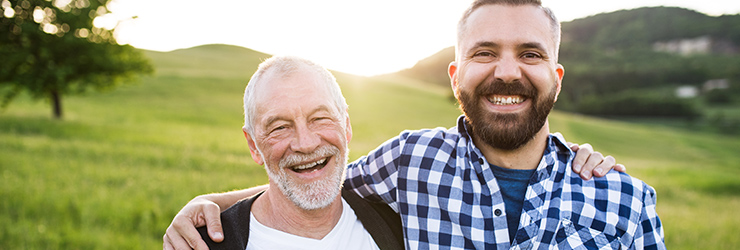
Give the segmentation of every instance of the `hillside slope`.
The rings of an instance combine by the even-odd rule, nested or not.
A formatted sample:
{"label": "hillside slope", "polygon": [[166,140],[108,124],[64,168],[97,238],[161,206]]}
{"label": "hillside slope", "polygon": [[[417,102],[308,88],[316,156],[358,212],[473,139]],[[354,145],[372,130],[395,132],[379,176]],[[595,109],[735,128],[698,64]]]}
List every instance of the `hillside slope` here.
{"label": "hillside slope", "polygon": [[692,10],[675,7],[646,7],[636,9],[624,10],[596,15],[563,23],[563,42],[602,49],[625,49],[639,47],[652,47],[655,42],[694,38],[702,36],[707,36],[726,41],[736,47],[740,44],[740,15],[728,15],[717,17],[713,17]]}
{"label": "hillside slope", "polygon": [[[561,54],[561,61],[576,61],[585,59],[583,55],[568,51],[572,47],[586,47],[594,50],[611,51],[618,50],[651,49],[656,42],[662,42],[707,36],[716,38],[723,46],[728,46],[722,52],[732,51],[740,52],[740,15],[728,15],[717,17],[713,17],[691,10],[673,7],[648,7],[642,8],[605,13],[562,23],[563,39],[562,46],[567,53]],[[402,70],[396,74],[425,80],[432,83],[444,85],[450,84],[446,72],[447,65],[454,60],[454,47],[451,46],[421,60],[411,68]]]}
{"label": "hillside slope", "polygon": [[[242,92],[250,74],[264,55],[243,49],[216,45],[170,52],[148,52],[158,72],[135,85],[126,85],[112,92],[94,95],[69,97],[67,119],[63,121],[49,120],[46,106],[22,97],[0,116],[0,223],[8,226],[0,227],[0,249],[155,249],[161,247],[162,234],[181,206],[196,195],[242,188],[267,183],[264,168],[251,161],[242,132]],[[627,165],[629,173],[652,184],[658,192],[658,211],[665,227],[669,249],[737,249],[740,245],[740,219],[735,212],[740,203],[740,141],[737,137],[712,135],[617,122],[557,112],[550,117],[552,131],[561,131],[571,142],[591,142],[598,151],[616,156],[618,161]],[[354,135],[351,144],[350,159],[355,159],[405,129],[454,126],[455,119],[460,113],[445,94],[402,82],[395,78],[369,78],[337,73],[337,78],[349,103]]]}
{"label": "hillside slope", "polygon": [[143,50],[144,54],[150,58],[156,69],[158,75],[172,75],[200,77],[209,76],[243,78],[249,78],[260,62],[270,57],[270,55],[242,47],[231,45],[211,44],[166,52],[149,51]]}

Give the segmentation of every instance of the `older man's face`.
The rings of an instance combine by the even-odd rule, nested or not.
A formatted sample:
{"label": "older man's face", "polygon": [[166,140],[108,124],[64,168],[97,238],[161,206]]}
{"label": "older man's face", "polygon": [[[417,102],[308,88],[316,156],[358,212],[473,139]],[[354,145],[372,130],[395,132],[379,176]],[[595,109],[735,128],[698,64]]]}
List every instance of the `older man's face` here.
{"label": "older man's face", "polygon": [[271,184],[276,184],[286,197],[300,207],[307,210],[322,208],[327,206],[338,197],[344,177],[348,141],[352,137],[348,118],[343,118],[334,103],[330,100],[328,92],[316,73],[304,69],[300,69],[287,77],[271,75],[265,76],[267,82],[258,88],[256,116],[254,120],[254,134],[250,141],[250,150],[256,162],[265,164]]}
{"label": "older man's face", "polygon": [[462,108],[471,123],[474,136],[494,148],[510,150],[518,148],[532,139],[537,132],[541,130],[559,92],[564,68],[557,63],[555,43],[550,22],[543,10],[535,6],[519,6],[487,5],[479,8],[472,13],[461,33],[458,43],[456,62],[450,65],[450,73],[455,91]]}

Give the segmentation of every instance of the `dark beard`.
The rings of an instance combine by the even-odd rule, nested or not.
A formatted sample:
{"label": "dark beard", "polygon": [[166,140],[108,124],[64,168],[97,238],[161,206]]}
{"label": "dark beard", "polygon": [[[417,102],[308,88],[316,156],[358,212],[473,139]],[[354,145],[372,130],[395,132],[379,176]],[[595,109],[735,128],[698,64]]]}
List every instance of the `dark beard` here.
{"label": "dark beard", "polygon": [[[466,117],[472,130],[471,133],[483,142],[496,149],[509,150],[515,150],[532,140],[538,131],[542,129],[554,104],[557,84],[554,84],[550,94],[540,96],[539,92],[530,85],[526,85],[518,81],[507,83],[497,80],[493,82],[481,83],[475,90],[475,95],[458,90],[456,94],[462,111]],[[499,114],[486,111],[480,101],[488,101],[484,97],[492,94],[505,95],[519,95],[532,100],[531,108],[521,115],[515,114]]]}

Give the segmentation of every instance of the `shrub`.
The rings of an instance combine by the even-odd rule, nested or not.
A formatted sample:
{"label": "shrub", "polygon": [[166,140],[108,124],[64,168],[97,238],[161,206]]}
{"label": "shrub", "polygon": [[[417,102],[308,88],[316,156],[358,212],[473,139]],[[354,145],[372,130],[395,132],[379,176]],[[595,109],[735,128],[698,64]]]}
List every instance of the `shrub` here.
{"label": "shrub", "polygon": [[710,125],[715,128],[721,133],[728,134],[736,134],[740,133],[740,118],[729,117],[723,113],[718,113],[710,118],[709,121]]}
{"label": "shrub", "polygon": [[709,91],[704,95],[705,99],[708,104],[730,104],[732,101],[732,96],[730,91],[721,89],[714,89]]}
{"label": "shrub", "polygon": [[646,92],[637,92],[628,91],[606,96],[590,96],[583,99],[578,106],[578,111],[585,114],[607,116],[636,116],[643,117],[647,116],[654,117],[681,117],[693,119],[700,116],[700,112],[693,102],[675,97]]}

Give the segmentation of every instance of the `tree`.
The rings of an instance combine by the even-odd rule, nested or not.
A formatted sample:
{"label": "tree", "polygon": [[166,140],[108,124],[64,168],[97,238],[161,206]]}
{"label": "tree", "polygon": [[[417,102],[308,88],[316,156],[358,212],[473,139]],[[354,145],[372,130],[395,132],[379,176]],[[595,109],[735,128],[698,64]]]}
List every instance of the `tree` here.
{"label": "tree", "polygon": [[118,45],[113,35],[114,27],[96,27],[92,22],[111,13],[105,8],[109,0],[1,0],[3,13],[0,13],[0,91],[3,109],[21,92],[26,91],[35,99],[48,99],[52,105],[54,118],[62,119],[62,95],[77,94],[91,90],[100,91],[110,89],[124,82],[130,82],[131,78],[139,74],[149,74],[154,71],[147,59],[136,49],[128,45]]}

